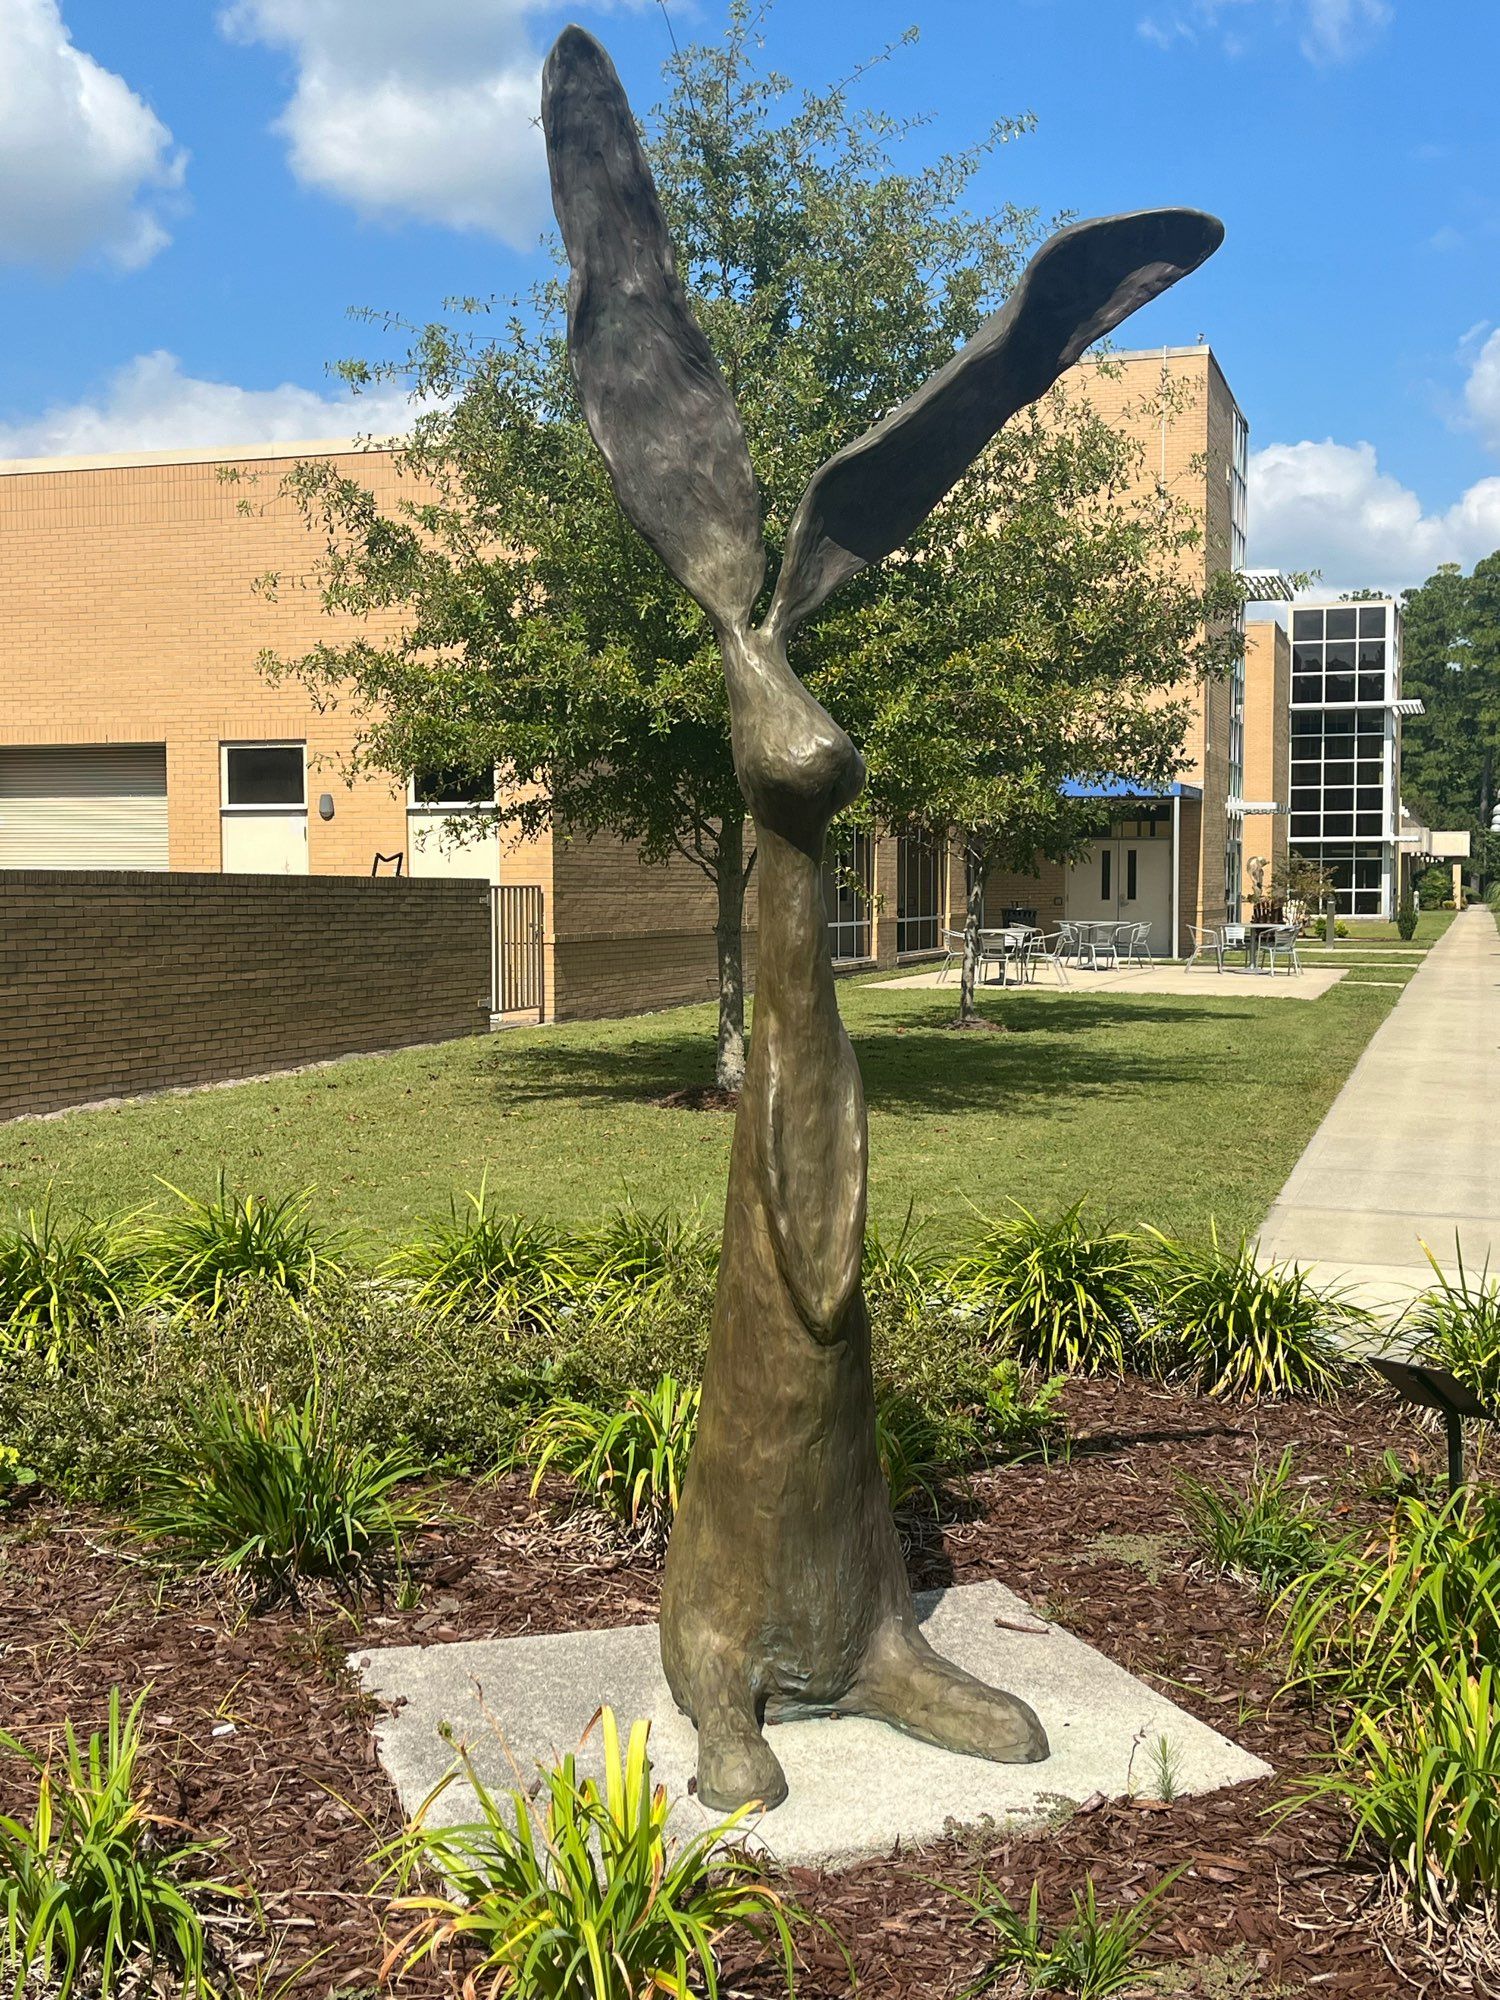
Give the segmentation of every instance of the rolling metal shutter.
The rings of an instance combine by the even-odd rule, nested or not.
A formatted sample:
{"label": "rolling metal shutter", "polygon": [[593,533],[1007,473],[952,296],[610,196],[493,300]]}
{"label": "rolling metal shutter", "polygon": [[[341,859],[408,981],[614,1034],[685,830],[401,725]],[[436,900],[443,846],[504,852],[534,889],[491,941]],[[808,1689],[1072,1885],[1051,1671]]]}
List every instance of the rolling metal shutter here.
{"label": "rolling metal shutter", "polygon": [[0,747],[0,867],[167,870],[168,864],[165,748],[161,745]]}

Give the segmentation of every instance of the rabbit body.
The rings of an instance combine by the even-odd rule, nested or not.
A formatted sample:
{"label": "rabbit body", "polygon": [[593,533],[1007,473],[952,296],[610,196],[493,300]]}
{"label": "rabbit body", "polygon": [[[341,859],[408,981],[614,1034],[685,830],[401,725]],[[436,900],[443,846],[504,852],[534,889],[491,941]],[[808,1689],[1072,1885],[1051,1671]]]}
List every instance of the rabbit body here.
{"label": "rabbit body", "polygon": [[865,1215],[867,1132],[860,1073],[836,1006],[821,872],[830,817],[857,794],[864,772],[857,751],[791,672],[775,637],[759,632],[723,635],[737,771],[757,822],[761,913],[755,1022],[733,1145],[714,1324],[703,1384],[700,1426],[668,1552],[661,1623],[663,1664],[675,1698],[699,1725],[699,1796],[714,1807],[777,1803],[786,1782],[759,1729],[766,1712],[865,1711],[942,1742],[948,1727],[929,1708],[951,1706],[955,1688],[969,1697],[964,1747],[1006,1759],[1045,1756],[1047,1741],[1030,1709],[940,1662],[921,1639],[877,1451],[869,1324],[859,1282]]}

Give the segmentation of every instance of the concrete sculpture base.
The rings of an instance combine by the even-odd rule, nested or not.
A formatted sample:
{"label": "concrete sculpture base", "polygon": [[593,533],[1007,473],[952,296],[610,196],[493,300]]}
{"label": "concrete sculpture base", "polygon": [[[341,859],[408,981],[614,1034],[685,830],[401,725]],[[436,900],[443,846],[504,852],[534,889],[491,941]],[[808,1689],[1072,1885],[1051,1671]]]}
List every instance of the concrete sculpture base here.
{"label": "concrete sculpture base", "polygon": [[[1032,1824],[1093,1795],[1153,1794],[1150,1748],[1165,1736],[1172,1747],[1177,1792],[1195,1795],[1268,1776],[1270,1768],[1087,1645],[1054,1626],[1038,1632],[1015,1628],[1038,1622],[1021,1601],[997,1584],[959,1586],[917,1599],[923,1634],[946,1658],[1034,1704],[1050,1734],[1052,1757],[1040,1765],[995,1764],[944,1751],[862,1718],[803,1719],[772,1727],[770,1740],[791,1784],[788,1802],[754,1823],[751,1841],[788,1865],[837,1865],[932,1841],[948,1823]],[[450,1724],[488,1784],[530,1783],[537,1767],[576,1747],[595,1709],[607,1702],[623,1721],[649,1716],[654,1771],[676,1801],[674,1824],[687,1836],[716,1818],[687,1793],[698,1755],[695,1728],[673,1703],[660,1663],[657,1627],[645,1625],[560,1635],[363,1650],[349,1656],[366,1690],[393,1708],[378,1724],[378,1755],[412,1814],[453,1761],[439,1726]],[[435,1817],[453,1824],[473,1816],[473,1794],[460,1782],[443,1795]],[[596,1738],[579,1758],[583,1769],[595,1768]]]}

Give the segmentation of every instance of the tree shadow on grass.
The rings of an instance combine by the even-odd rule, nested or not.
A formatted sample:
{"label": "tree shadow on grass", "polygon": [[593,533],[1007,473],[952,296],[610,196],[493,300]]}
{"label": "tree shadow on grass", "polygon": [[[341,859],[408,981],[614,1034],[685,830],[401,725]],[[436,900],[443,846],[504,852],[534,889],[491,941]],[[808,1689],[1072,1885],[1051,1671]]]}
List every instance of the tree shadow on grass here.
{"label": "tree shadow on grass", "polygon": [[[947,1030],[948,1009],[853,1020],[850,1028],[871,1110],[946,1113],[1012,1109],[1035,1101],[1119,1096],[1223,1079],[1225,1056],[1215,1049],[1192,1050],[1169,1031],[1185,1021],[1178,1008],[1131,1000],[1128,1015],[1102,997],[1056,1003],[1015,999],[1006,1006],[1007,1034],[955,1035]],[[649,1032],[628,1039],[590,1040],[547,1037],[484,1049],[477,1072],[496,1097],[514,1107],[548,1104],[652,1104],[671,1093],[705,1081],[711,1072],[712,1042],[702,1025],[665,1029],[658,1015]],[[725,1116],[677,1109],[661,1109],[664,1119]],[[1215,1021],[1254,1019],[1236,1008],[1215,1012]]]}

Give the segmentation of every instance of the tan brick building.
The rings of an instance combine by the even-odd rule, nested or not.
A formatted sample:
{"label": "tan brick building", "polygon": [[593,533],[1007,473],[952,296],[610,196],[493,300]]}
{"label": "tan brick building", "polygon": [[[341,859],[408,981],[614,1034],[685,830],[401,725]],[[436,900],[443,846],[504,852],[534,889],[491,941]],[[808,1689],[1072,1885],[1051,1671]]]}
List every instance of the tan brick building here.
{"label": "tan brick building", "polygon": [[[256,590],[258,577],[305,573],[310,547],[298,512],[276,492],[289,460],[328,455],[390,503],[400,488],[392,454],[327,442],[0,464],[0,698],[0,869],[70,867],[319,875],[390,871],[487,879],[509,945],[497,953],[505,999],[561,1018],[628,1011],[713,995],[713,890],[685,861],[651,869],[619,842],[570,842],[563,830],[523,846],[492,831],[454,844],[448,832],[476,819],[473,801],[422,798],[421,788],[367,774],[351,782],[342,768],[356,725],[342,708],[318,710],[295,684],[271,685],[257,668],[262,649],[291,655],[338,633],[309,589]],[[1243,852],[1236,802],[1247,795],[1243,675],[1198,692],[1182,782],[1161,799],[1101,798],[1101,839],[1079,864],[991,883],[990,913],[1033,908],[1044,921],[1067,914],[1140,916],[1152,920],[1154,950],[1180,949],[1187,923],[1220,920],[1239,895]],[[1209,348],[1198,347],[1122,355],[1075,370],[1076,383],[1115,421],[1168,379],[1177,403],[1142,435],[1151,468],[1201,519],[1204,571],[1243,562],[1245,423]],[[866,893],[854,894],[829,875],[836,955],[853,964],[933,952],[961,898],[951,861],[910,841],[860,840],[843,859]],[[746,920],[753,971],[754,893]],[[249,477],[227,482],[226,464]]]}

